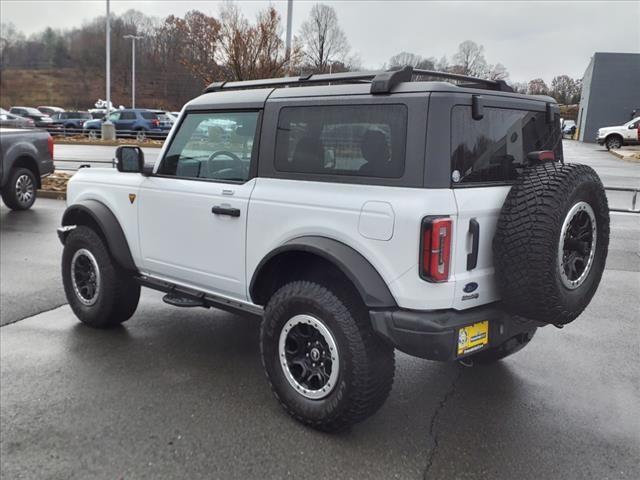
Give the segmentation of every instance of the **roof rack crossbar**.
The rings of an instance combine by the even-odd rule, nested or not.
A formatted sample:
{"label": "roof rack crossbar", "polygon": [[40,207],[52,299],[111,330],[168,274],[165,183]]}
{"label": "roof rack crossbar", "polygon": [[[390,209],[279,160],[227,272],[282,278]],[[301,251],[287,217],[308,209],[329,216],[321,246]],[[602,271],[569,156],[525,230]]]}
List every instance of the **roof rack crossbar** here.
{"label": "roof rack crossbar", "polygon": [[333,74],[316,74],[308,75],[254,80],[225,82],[216,82],[211,84],[205,89],[205,93],[214,92],[224,90],[233,90],[255,88],[261,88],[308,85],[313,84],[336,82],[337,83],[341,82],[370,81],[376,76],[378,72],[342,72]]}
{"label": "roof rack crossbar", "polygon": [[495,90],[509,92],[513,92],[512,88],[503,80],[496,80],[484,79],[476,77],[445,72],[420,69],[414,69],[413,72],[414,75],[426,76],[464,81],[474,83],[481,83]]}
{"label": "roof rack crossbar", "polygon": [[270,88],[290,86],[299,86],[328,83],[348,83],[371,82],[371,93],[388,93],[399,83],[412,81],[413,75],[456,80],[468,82],[474,85],[482,85],[486,88],[507,92],[513,92],[512,88],[503,80],[491,80],[445,72],[419,69],[414,69],[408,65],[399,70],[383,71],[344,72],[329,74],[313,74],[298,76],[242,81],[214,82],[204,89],[204,93],[216,92],[226,90],[238,90],[254,88]]}

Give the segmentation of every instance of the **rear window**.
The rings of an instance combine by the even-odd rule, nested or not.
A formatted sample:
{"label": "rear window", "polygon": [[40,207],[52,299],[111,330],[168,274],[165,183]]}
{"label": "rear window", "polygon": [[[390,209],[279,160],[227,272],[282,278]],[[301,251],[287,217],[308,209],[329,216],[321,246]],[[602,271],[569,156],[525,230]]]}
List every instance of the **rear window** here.
{"label": "rear window", "polygon": [[515,180],[526,163],[528,152],[543,150],[553,150],[558,160],[562,160],[561,131],[559,121],[559,114],[555,116],[553,123],[546,123],[546,113],[520,110],[489,108],[484,108],[484,117],[480,120],[473,120],[470,106],[456,106],[452,109],[451,130],[451,158],[454,183],[467,183],[508,182]]}
{"label": "rear window", "polygon": [[405,105],[387,105],[320,106],[286,107],[281,109],[277,129],[275,167],[277,171],[312,174],[349,175],[388,178],[399,178],[404,174],[407,113]]}
{"label": "rear window", "polygon": [[152,112],[141,112],[141,116],[145,119],[150,120],[154,120],[158,118],[156,114]]}

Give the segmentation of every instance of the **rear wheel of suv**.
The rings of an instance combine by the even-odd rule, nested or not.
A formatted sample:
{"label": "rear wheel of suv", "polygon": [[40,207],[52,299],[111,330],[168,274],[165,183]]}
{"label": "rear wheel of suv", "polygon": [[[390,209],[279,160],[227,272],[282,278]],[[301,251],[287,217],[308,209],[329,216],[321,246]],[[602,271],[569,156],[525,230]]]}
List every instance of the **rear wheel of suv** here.
{"label": "rear wheel of suv", "polygon": [[610,150],[614,149],[618,149],[622,147],[622,139],[620,136],[616,135],[611,135],[606,139],[605,144],[607,149]]}
{"label": "rear wheel of suv", "polygon": [[526,169],[513,186],[502,208],[493,243],[493,248],[496,277],[502,300],[511,313],[542,322],[559,325],[571,322],[586,308],[595,293],[604,270],[609,240],[609,213],[606,195],[598,175],[586,165],[549,162]]}
{"label": "rear wheel of suv", "polygon": [[65,243],[62,258],[62,275],[66,297],[74,313],[83,323],[96,328],[108,328],[117,326],[130,318],[136,310],[140,295],[140,286],[132,277],[117,266],[112,259],[106,246],[100,236],[91,227],[79,226],[68,235]]}
{"label": "rear wheel of suv", "polygon": [[369,417],[381,407],[391,390],[395,365],[393,348],[385,343],[372,330],[364,307],[359,299],[346,288],[335,289],[310,281],[303,281],[287,283],[275,293],[267,304],[260,334],[262,362],[274,394],[286,411],[297,420],[316,429],[333,432],[342,430]]}
{"label": "rear wheel of suv", "polygon": [[37,183],[36,178],[31,170],[24,168],[19,168],[14,170],[11,174],[10,180],[2,192],[2,198],[7,207],[13,210],[24,210],[28,209],[34,204],[36,197]]}

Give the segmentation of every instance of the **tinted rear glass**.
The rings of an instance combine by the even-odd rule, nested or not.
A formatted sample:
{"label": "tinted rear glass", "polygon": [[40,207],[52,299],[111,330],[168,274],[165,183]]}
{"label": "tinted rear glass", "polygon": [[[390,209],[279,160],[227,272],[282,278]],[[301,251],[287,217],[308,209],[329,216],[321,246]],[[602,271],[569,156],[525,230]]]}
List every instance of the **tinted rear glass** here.
{"label": "tinted rear glass", "polygon": [[521,170],[526,165],[527,153],[542,150],[553,150],[558,160],[562,160],[561,131],[559,121],[559,114],[555,116],[553,123],[546,123],[546,113],[520,110],[485,108],[483,120],[473,120],[470,106],[456,106],[452,109],[451,130],[451,154],[452,170],[459,173],[460,183],[508,182],[515,180]]}
{"label": "tinted rear glass", "polygon": [[314,174],[351,175],[387,178],[399,178],[404,174],[407,112],[405,105],[386,105],[321,106],[287,107],[281,109],[278,123],[275,166],[277,171]]}
{"label": "tinted rear glass", "polygon": [[151,112],[141,112],[141,115],[144,119],[151,120],[157,119],[157,115],[155,113]]}

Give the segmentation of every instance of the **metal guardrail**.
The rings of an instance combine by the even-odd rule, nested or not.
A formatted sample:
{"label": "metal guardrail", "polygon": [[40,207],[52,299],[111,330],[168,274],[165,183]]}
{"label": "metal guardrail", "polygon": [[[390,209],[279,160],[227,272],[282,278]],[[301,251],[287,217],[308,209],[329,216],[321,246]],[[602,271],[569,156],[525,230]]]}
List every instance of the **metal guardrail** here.
{"label": "metal guardrail", "polygon": [[640,214],[640,209],[636,208],[638,195],[640,192],[640,188],[624,187],[608,187],[604,186],[605,191],[611,191],[632,192],[633,194],[631,202],[631,209],[626,209],[612,208],[608,209],[613,212],[633,213]]}

